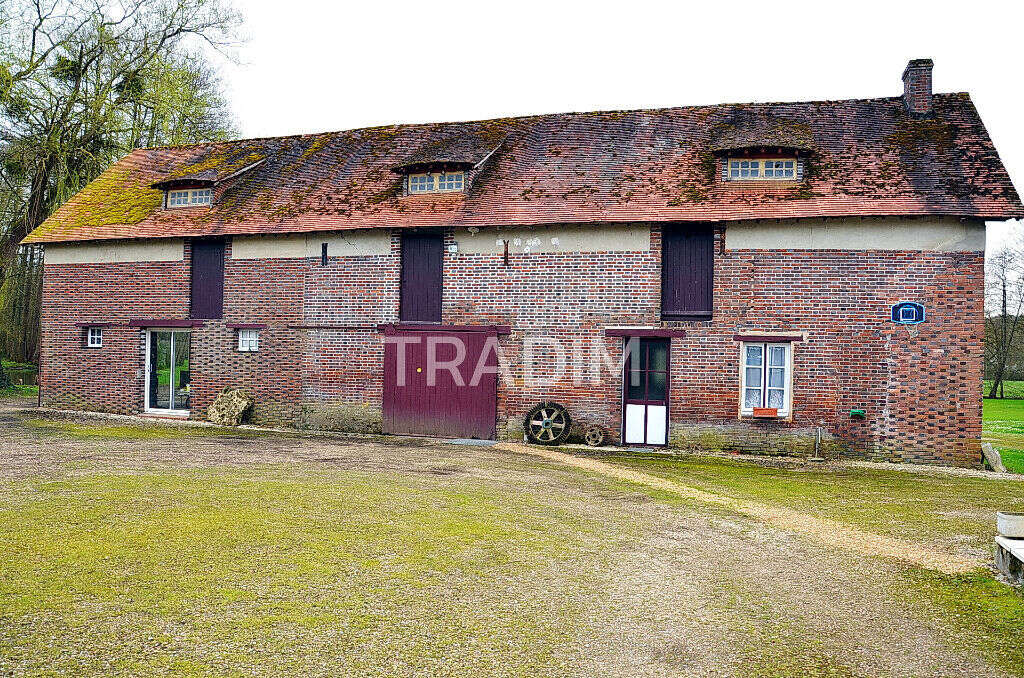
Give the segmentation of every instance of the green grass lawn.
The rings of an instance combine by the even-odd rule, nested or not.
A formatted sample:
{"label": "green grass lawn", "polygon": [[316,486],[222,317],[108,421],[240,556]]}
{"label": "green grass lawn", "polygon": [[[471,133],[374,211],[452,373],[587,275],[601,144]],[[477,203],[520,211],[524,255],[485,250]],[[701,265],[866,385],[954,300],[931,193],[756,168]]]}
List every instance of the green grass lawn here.
{"label": "green grass lawn", "polygon": [[235,437],[259,437],[265,434],[261,430],[228,428],[217,426],[197,426],[166,424],[110,424],[57,419],[26,418],[22,424],[32,432],[61,436],[66,436],[80,440],[117,440],[136,441],[170,439],[184,439],[205,436],[218,436],[229,434]]}
{"label": "green grass lawn", "polygon": [[[3,484],[0,517],[0,655],[24,659],[48,675],[236,674],[307,675],[324,671],[316,659],[327,652],[335,663],[342,656],[350,675],[436,674],[443,671],[445,657],[458,658],[464,675],[530,674],[560,662],[586,630],[586,610],[573,601],[584,599],[602,562],[598,553],[578,564],[580,548],[607,527],[569,512],[531,491],[454,481],[442,487],[397,474],[263,468],[81,476]],[[534,577],[542,577],[545,595],[509,594]]]}
{"label": "green grass lawn", "polygon": [[742,461],[700,456],[661,458],[623,456],[611,458],[615,463],[672,479],[692,487],[735,498],[779,505],[876,533],[902,538],[940,548],[954,545],[989,550],[994,533],[996,510],[1024,512],[1024,482],[1014,479],[1000,480],[856,468],[847,470],[767,467]]}
{"label": "green grass lawn", "polygon": [[14,385],[8,387],[0,388],[0,397],[4,397],[21,396],[25,397],[38,395],[38,386]]}
{"label": "green grass lawn", "polygon": [[1018,473],[1024,473],[1024,400],[998,399],[984,399],[983,404],[984,412],[983,439],[993,444],[999,451],[1008,470]]}
{"label": "green grass lawn", "polygon": [[[620,675],[688,675],[799,676],[1024,674],[1024,594],[998,582],[985,566],[953,577],[886,558],[850,553],[706,502],[496,449],[336,437],[239,436],[237,431],[130,426],[69,419],[49,420],[5,413],[0,419],[0,675],[509,676]],[[619,456],[609,460],[713,493],[784,507],[988,562],[996,509],[1024,511],[1024,482],[864,469],[782,469],[726,459]],[[941,653],[937,667],[901,660]],[[628,658],[619,664],[588,664],[593,656]],[[731,657],[720,671],[706,658]],[[303,460],[279,463],[299,451]]]}

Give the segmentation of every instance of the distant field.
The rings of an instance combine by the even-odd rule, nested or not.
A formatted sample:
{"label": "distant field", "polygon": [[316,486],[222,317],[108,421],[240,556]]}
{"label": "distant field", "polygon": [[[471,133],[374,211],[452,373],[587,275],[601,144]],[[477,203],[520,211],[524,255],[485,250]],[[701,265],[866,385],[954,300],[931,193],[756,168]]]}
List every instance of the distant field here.
{"label": "distant field", "polygon": [[[983,440],[990,442],[999,450],[1008,469],[1018,473],[1024,473],[1024,400],[998,399],[985,399],[983,403]],[[1010,382],[1019,385],[1024,382]]]}
{"label": "distant field", "polygon": [[[1007,399],[1024,399],[1024,381],[1005,381],[1003,384],[1003,396]],[[984,387],[983,396],[987,398],[992,385],[992,380],[985,380]]]}

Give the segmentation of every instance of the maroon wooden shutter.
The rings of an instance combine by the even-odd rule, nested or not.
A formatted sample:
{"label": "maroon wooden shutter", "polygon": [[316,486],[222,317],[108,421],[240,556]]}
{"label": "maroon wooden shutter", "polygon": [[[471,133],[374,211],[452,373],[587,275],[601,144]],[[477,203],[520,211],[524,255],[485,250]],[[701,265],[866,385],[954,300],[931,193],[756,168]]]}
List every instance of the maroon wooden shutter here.
{"label": "maroon wooden shutter", "polygon": [[683,319],[706,319],[712,317],[713,301],[713,256],[714,246],[713,227],[704,225],[678,225],[664,228],[663,237],[662,268],[662,316],[664,320]]}
{"label": "maroon wooden shutter", "polygon": [[400,320],[410,322],[441,322],[442,288],[442,265],[443,255],[441,234],[406,234],[402,236],[401,261]]}
{"label": "maroon wooden shutter", "polygon": [[223,240],[197,240],[192,242],[191,295],[190,317],[200,319],[217,319],[223,317],[224,264],[225,244]]}

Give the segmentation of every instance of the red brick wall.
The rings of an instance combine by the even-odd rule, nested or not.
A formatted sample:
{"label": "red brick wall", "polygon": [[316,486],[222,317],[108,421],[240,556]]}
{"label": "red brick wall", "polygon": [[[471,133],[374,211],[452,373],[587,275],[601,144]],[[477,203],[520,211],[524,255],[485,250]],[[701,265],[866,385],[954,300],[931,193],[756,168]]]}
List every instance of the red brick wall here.
{"label": "red brick wall", "polygon": [[[297,326],[301,324],[303,304],[303,276],[307,263],[302,259],[232,260],[230,244],[226,250],[225,272],[224,317],[218,321],[207,321],[192,334],[192,410],[201,414],[206,411],[219,391],[226,386],[245,387],[257,400],[252,419],[257,423],[298,425],[300,420],[304,334]],[[237,330],[228,326],[232,324],[264,324],[266,328],[260,330],[260,350],[256,352],[239,352]]]}
{"label": "red brick wall", "polygon": [[379,410],[382,390],[381,373],[383,358],[383,343],[375,325],[397,320],[400,261],[399,237],[394,233],[391,243],[391,253],[382,255],[330,257],[327,266],[321,266],[320,259],[310,259],[305,273],[305,306],[304,321],[307,326],[308,349],[305,353],[303,368],[304,397],[312,409],[320,404],[343,403],[366,403]]}
{"label": "red brick wall", "polygon": [[[793,250],[780,252],[732,251],[716,255],[715,318],[711,323],[688,323],[688,336],[674,350],[672,419],[678,423],[735,421],[739,392],[738,345],[731,339],[733,331],[806,331],[807,341],[794,344],[793,422],[781,427],[810,434],[818,426],[850,443],[852,451],[884,458],[976,464],[980,458],[984,259],[982,253]],[[910,299],[927,306],[928,321],[912,329],[889,322],[891,304]],[[865,409],[866,420],[851,420],[850,409]],[[756,445],[764,427],[756,424],[750,442]],[[784,444],[807,447],[808,440],[782,440]],[[770,448],[780,441],[761,441]]]}
{"label": "red brick wall", "polygon": [[[817,426],[822,428],[826,446],[882,458],[977,464],[980,456],[983,254],[868,251],[765,251],[723,250],[720,239],[715,250],[715,316],[712,321],[673,323],[688,335],[672,341],[671,436],[674,444],[721,449],[809,452]],[[257,421],[372,430],[379,426],[382,346],[375,324],[398,319],[398,239],[394,236],[390,254],[331,258],[324,268],[319,259],[227,260],[224,322],[209,322],[192,334],[193,415],[201,415],[220,387],[244,385],[257,396]],[[590,383],[590,344],[603,340],[617,352],[620,340],[603,339],[606,325],[657,325],[660,299],[660,231],[653,229],[650,252],[511,254],[508,267],[500,254],[445,253],[443,319],[445,323],[509,324],[514,332],[500,341],[509,359],[513,380],[499,379],[499,434],[517,436],[524,411],[543,398],[563,401],[577,420],[603,424],[618,439],[621,384],[605,371],[601,383]],[[138,411],[142,401],[140,330],[119,326],[131,317],[186,317],[188,300],[188,262],[47,266],[44,285],[42,396],[47,404],[122,412]],[[732,334],[744,331],[807,333],[808,340],[794,345],[793,419],[768,426],[738,420],[739,348]],[[563,378],[551,385],[526,384],[522,361],[524,340],[539,336],[553,337],[572,349]],[[928,321],[912,331],[888,321],[890,304],[915,300],[928,307]],[[239,353],[227,322],[266,323],[258,354]],[[113,320],[102,350],[83,349],[74,321]],[[866,409],[866,421],[850,420],[849,409]]]}
{"label": "red brick wall", "polygon": [[[44,271],[42,306],[41,359],[39,379],[44,405],[127,414],[139,412],[143,408],[144,362],[144,342],[139,329],[126,327],[130,318],[187,318],[189,298],[188,245],[185,260],[173,262],[142,262],[107,264],[47,264]],[[76,322],[110,322],[111,326],[103,328],[103,348],[83,348],[83,331]]]}

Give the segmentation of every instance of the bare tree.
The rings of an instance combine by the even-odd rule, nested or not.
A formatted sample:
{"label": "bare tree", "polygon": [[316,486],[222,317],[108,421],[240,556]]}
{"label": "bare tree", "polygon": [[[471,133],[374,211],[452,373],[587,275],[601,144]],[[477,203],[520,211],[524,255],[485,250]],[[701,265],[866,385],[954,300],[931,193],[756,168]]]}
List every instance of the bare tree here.
{"label": "bare tree", "polygon": [[989,391],[989,398],[1001,397],[1008,366],[1018,364],[1022,358],[1020,349],[1021,331],[1021,315],[1024,310],[1024,250],[1018,246],[1008,246],[996,253],[986,264],[986,312],[985,335],[985,361],[992,378],[992,385]]}

